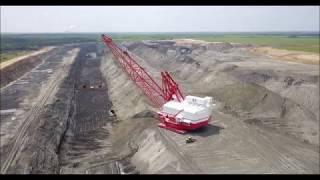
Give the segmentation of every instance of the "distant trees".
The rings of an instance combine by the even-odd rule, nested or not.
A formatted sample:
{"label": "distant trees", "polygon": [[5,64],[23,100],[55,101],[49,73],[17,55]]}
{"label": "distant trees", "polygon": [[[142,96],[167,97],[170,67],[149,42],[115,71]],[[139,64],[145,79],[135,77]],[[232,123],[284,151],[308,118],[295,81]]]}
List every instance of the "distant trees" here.
{"label": "distant trees", "polygon": [[89,42],[98,41],[98,36],[91,34],[89,35],[83,34],[33,34],[23,35],[5,34],[6,35],[1,35],[1,53],[3,53],[13,51],[34,50],[40,49],[41,48],[45,46],[50,46],[66,44],[74,43]]}

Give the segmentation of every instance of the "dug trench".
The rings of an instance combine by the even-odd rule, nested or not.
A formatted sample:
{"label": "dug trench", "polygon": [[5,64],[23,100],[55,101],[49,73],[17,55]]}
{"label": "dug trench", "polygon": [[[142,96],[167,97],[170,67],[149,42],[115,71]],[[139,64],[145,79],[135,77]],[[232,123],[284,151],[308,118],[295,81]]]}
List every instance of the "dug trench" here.
{"label": "dug trench", "polygon": [[[150,105],[148,100],[123,71],[108,49],[101,44],[87,44],[82,46],[66,78],[55,95],[53,103],[49,104],[41,114],[42,123],[33,125],[32,140],[27,143],[9,172],[32,173],[111,173],[119,174],[136,173],[250,173],[319,173],[319,115],[317,111],[318,104],[319,72],[316,66],[281,62],[252,54],[246,50],[251,46],[226,43],[190,43],[182,44],[177,41],[143,41],[123,44],[149,73],[158,80],[160,70],[165,69],[172,73],[185,95],[212,96],[217,104],[213,111],[213,118],[208,127],[183,135],[157,128],[157,120],[154,116],[155,109]],[[196,143],[186,144],[185,140],[188,135],[196,139]],[[109,112],[112,108],[115,112],[116,116]]]}
{"label": "dug trench", "polygon": [[100,70],[100,66],[104,52],[102,47],[95,44],[82,48],[76,60],[70,75],[73,80],[74,90],[74,100],[72,109],[69,112],[69,118],[67,122],[67,128],[59,145],[58,150],[60,173],[65,174],[75,173],[86,174],[98,173],[109,174],[136,173],[134,168],[129,163],[123,164],[127,161],[126,156],[130,157],[131,151],[126,155],[120,157],[117,150],[113,149],[110,136],[113,127],[116,122],[116,116],[111,112],[112,104],[108,96],[108,87]]}
{"label": "dug trench", "polygon": [[[38,128],[46,120],[38,117],[46,110],[46,105],[53,101],[54,95],[57,91],[58,86],[66,76],[71,65],[78,50],[77,47],[71,46],[61,46],[42,58],[39,59],[40,64],[9,84],[5,87],[1,88],[1,137],[1,173],[18,173],[28,172],[29,163],[24,164],[20,164],[17,161],[21,160],[25,157],[31,156],[33,154],[25,154],[21,156],[21,151],[27,143],[32,143],[31,137],[37,133],[38,133]],[[28,68],[22,65],[19,69]],[[38,148],[36,148],[31,153],[37,152]]]}
{"label": "dug trench", "polygon": [[[136,151],[136,147],[132,144],[128,144],[129,150],[121,154],[112,147],[110,134],[116,122],[115,114],[111,113],[112,104],[108,96],[108,87],[106,82],[100,71],[100,64],[104,55],[103,47],[96,44],[89,43],[72,47],[80,49],[69,69],[63,81],[57,84],[58,88],[50,97],[52,100],[47,101],[30,123],[24,136],[22,141],[20,137],[15,138],[16,143],[20,143],[14,152],[14,145],[2,146],[2,150],[1,157],[4,161],[1,173],[46,174],[69,174],[74,173],[78,174],[95,173],[120,174],[135,173],[139,173],[128,159]],[[13,156],[11,158],[6,158],[2,155],[6,153]]]}

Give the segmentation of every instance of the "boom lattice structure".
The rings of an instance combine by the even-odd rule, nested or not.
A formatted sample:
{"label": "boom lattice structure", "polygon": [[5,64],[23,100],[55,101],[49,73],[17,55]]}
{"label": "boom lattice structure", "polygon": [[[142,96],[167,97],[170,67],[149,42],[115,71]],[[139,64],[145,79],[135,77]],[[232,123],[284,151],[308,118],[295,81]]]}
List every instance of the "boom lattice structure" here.
{"label": "boom lattice structure", "polygon": [[128,52],[124,50],[119,47],[113,42],[111,38],[105,35],[102,35],[102,39],[105,44],[109,48],[120,64],[123,69],[136,84],[144,93],[149,99],[155,107],[160,107],[166,102],[173,99],[173,94],[180,102],[184,99],[182,94],[179,88],[177,83],[171,77],[168,72],[161,72],[162,82],[162,88],[156,82],[144,69],[144,68],[139,65]]}

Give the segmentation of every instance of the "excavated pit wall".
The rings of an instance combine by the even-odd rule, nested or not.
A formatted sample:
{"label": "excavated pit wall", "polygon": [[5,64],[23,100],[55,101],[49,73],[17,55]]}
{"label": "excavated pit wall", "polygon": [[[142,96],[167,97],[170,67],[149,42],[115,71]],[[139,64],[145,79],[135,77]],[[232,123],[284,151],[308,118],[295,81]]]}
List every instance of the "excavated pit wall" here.
{"label": "excavated pit wall", "polygon": [[[67,131],[70,121],[75,117],[74,100],[75,68],[71,69],[68,78],[64,81],[54,99],[53,103],[46,106],[46,110],[41,119],[50,119],[50,122],[43,122],[35,126],[40,128],[31,136],[33,140],[21,152],[27,154],[19,163],[27,166],[10,169],[13,173],[18,169],[22,172],[37,173],[61,173],[61,165],[70,167],[65,173],[70,173],[72,168],[86,167],[87,171],[75,171],[79,172],[100,173],[114,173],[108,169],[117,168],[116,173],[187,173],[198,172],[197,167],[192,167],[185,159],[181,159],[178,152],[167,141],[163,140],[163,136],[157,128],[157,119],[153,117],[155,109],[151,107],[147,99],[124,72],[108,50],[106,50],[105,55],[101,61],[100,69],[108,87],[107,91],[111,104],[117,115],[117,121],[112,123],[112,128],[106,128],[109,144],[111,144],[111,154],[107,155],[94,157],[92,167],[88,166],[88,162],[83,164],[65,161],[61,164],[60,148],[65,147],[64,151],[68,153],[68,146],[61,145],[61,140],[70,135]],[[293,134],[309,143],[316,143],[317,139],[308,134],[301,136],[300,132],[313,133],[308,127],[317,125],[316,115],[308,115],[308,111],[314,111],[304,104],[305,99],[293,101],[292,98],[286,98],[264,87],[264,82],[273,83],[269,80],[276,79],[275,75],[258,72],[258,78],[248,79],[242,68],[238,63],[247,58],[242,52],[235,58],[231,51],[237,51],[228,45],[220,45],[216,49],[212,44],[209,52],[207,46],[175,47],[173,42],[168,42],[155,42],[146,45],[140,42],[128,47],[131,51],[143,59],[137,59],[155,77],[159,76],[160,69],[168,69],[179,83],[185,94],[201,96],[207,95],[212,96],[220,102],[223,111],[228,112],[250,124]],[[301,122],[300,129],[293,129],[301,119],[306,120]],[[289,79],[281,84],[296,84]],[[311,84],[311,88],[314,88],[312,80],[304,79]],[[70,159],[76,159],[78,155],[74,154]],[[221,47],[227,47],[221,52]],[[302,123],[312,123],[306,125]],[[110,155],[111,157],[103,159]]]}
{"label": "excavated pit wall", "polygon": [[[62,80],[58,91],[56,87],[54,89],[50,89],[50,92],[42,92],[45,93],[51,93],[53,94],[41,109],[39,112],[39,116],[35,116],[35,119],[31,123],[29,128],[33,131],[28,131],[26,135],[25,135],[27,139],[25,144],[21,144],[22,148],[18,155],[18,159],[12,164],[7,173],[30,174],[54,174],[59,172],[59,165],[58,156],[59,146],[68,125],[68,121],[72,116],[74,109],[73,103],[74,99],[73,83],[70,74],[72,74],[72,62],[61,67],[66,74],[58,74]],[[73,47],[67,47],[71,49]]]}
{"label": "excavated pit wall", "polygon": [[74,67],[74,72],[70,76],[73,80],[72,84],[74,85],[74,101],[72,104],[75,110],[70,112],[72,116],[69,121],[69,126],[59,147],[59,157],[60,173],[63,174],[107,173],[115,173],[113,164],[107,156],[112,156],[110,150],[109,135],[113,118],[108,117],[108,113],[111,107],[111,103],[107,94],[108,88],[102,76],[99,68],[101,61],[101,53],[97,47],[97,44],[88,44],[82,47],[76,60]]}
{"label": "excavated pit wall", "polygon": [[[107,89],[107,85],[99,74],[99,67],[105,70],[107,61],[101,60],[101,47],[96,50],[93,45],[74,46],[80,49],[72,65],[63,66],[65,72],[60,75],[61,81],[54,90],[41,92],[50,95],[44,106],[37,111],[26,132],[21,143],[20,149],[13,162],[9,166],[6,173],[31,174],[38,174],[81,173],[79,174],[90,173],[135,174],[141,172],[129,161],[137,150],[137,145],[132,141],[128,141],[132,134],[120,135],[114,134],[113,126],[117,126],[117,122],[113,122],[114,117],[107,117],[108,111],[112,104],[105,95],[109,92]],[[137,104],[147,104],[138,101],[145,101],[141,94],[136,94],[136,96],[130,96],[133,92],[137,92],[131,84],[125,88],[121,83],[119,87],[115,87],[119,90],[111,90],[112,93],[128,93],[130,97],[134,98],[125,102],[132,102],[126,106],[123,99],[113,98],[116,104],[121,102],[121,108],[115,109],[117,114],[119,114],[119,121],[132,116],[131,111],[127,114],[123,113]],[[113,74],[104,74],[103,78],[114,79],[124,83],[131,82],[119,78]],[[125,137],[124,144],[119,144],[117,138]],[[143,106],[135,108],[134,114],[140,112]],[[95,90],[89,89],[92,85],[96,86],[101,85],[101,87]],[[97,58],[90,57],[92,53],[97,55]],[[110,72],[107,70],[102,73]],[[82,87],[86,84],[86,88]],[[139,127],[137,129],[144,130]],[[53,80],[56,78],[49,78]]]}
{"label": "excavated pit wall", "polygon": [[56,53],[57,50],[54,49],[50,50],[50,51],[42,53],[38,55],[31,56],[14,63],[0,70],[0,74],[1,80],[0,87],[3,87],[22,76],[26,73],[28,72],[35,67],[43,62],[45,57],[47,57],[55,53]]}
{"label": "excavated pit wall", "polygon": [[[252,46],[247,45],[224,43],[215,43],[207,45],[198,45],[180,46],[171,41],[147,41],[143,42],[124,43],[130,52],[134,53],[139,64],[146,68],[153,77],[158,77],[161,69],[165,69],[172,73],[186,95],[190,94],[200,96],[213,96],[217,101],[217,108],[243,121],[249,125],[260,127],[270,133],[275,132],[292,136],[299,141],[317,146],[319,138],[319,128],[318,112],[314,107],[318,106],[317,94],[312,93],[306,98],[297,98],[306,96],[306,91],[311,92],[317,91],[319,87],[317,75],[300,73],[296,77],[294,72],[299,72],[300,65],[288,65],[292,70],[287,75],[285,71],[273,72],[254,67],[255,61],[261,61],[261,65],[266,64],[266,69],[278,66],[278,61],[273,62],[247,53],[246,49]],[[119,143],[119,147],[127,146],[128,141],[138,145],[138,151],[132,156],[131,160],[141,173],[186,173],[197,172],[196,168],[189,167],[172,149],[170,145],[166,144],[156,126],[157,120],[149,115],[143,116],[143,112],[150,110],[154,111],[142,93],[127,76],[111,56],[107,56],[102,66],[102,71],[107,79],[110,88],[109,95],[113,102],[113,106],[121,120],[115,134],[120,133],[115,139],[115,144]],[[280,93],[288,90],[296,92],[293,94]],[[311,67],[312,71],[318,72],[315,68]],[[279,62],[282,67],[288,66]],[[241,64],[250,63],[246,67]],[[299,87],[304,90],[295,91]],[[286,78],[293,76],[293,80]],[[139,118],[135,118],[137,113]]]}
{"label": "excavated pit wall", "polygon": [[271,129],[281,133],[292,135],[301,141],[316,145],[319,145],[319,114],[318,110],[319,104],[319,71],[316,66],[300,64],[292,64],[268,59],[248,53],[247,48],[251,47],[247,45],[224,43],[213,43],[202,45],[178,45],[169,41],[151,41],[152,43],[135,42],[126,44],[129,50],[146,61],[142,63],[155,69],[165,69],[171,72],[175,78],[179,83],[185,94],[204,95],[212,96],[223,104],[225,111],[233,114],[246,122]]}
{"label": "excavated pit wall", "polygon": [[116,124],[115,119],[109,112],[112,104],[108,96],[108,86],[100,71],[103,53],[101,52],[102,48],[97,44],[90,43],[79,46],[79,52],[66,77],[59,87],[58,91],[54,96],[54,100],[45,107],[45,111],[41,112],[39,124],[33,124],[34,132],[29,132],[30,139],[22,150],[21,156],[18,160],[17,164],[11,172],[39,174],[45,173],[56,174],[135,174],[139,173],[132,164],[128,161],[137,148],[133,145],[128,143],[128,149],[121,151],[121,149],[113,148],[112,138],[113,134],[113,126]]}
{"label": "excavated pit wall", "polygon": [[130,80],[110,53],[107,49],[105,60],[102,63],[101,69],[109,87],[108,93],[119,121],[111,134],[113,142],[113,148],[121,152],[120,154],[125,154],[132,151],[132,147],[137,147],[136,153],[132,154],[130,162],[136,167],[139,172],[144,174],[153,173],[190,173],[189,168],[186,164],[183,164],[161,139],[160,136],[159,131],[157,131],[157,124],[158,120],[154,117],[154,113],[155,109],[151,107],[148,101],[139,88]]}

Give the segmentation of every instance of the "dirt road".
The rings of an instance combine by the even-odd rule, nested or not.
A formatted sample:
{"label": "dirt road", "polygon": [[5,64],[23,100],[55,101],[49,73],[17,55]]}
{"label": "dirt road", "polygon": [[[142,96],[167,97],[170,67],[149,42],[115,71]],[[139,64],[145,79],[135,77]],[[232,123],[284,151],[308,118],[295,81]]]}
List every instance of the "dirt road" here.
{"label": "dirt road", "polygon": [[[9,167],[14,164],[17,157],[19,157],[20,152],[25,145],[28,138],[28,133],[30,133],[31,124],[39,123],[39,117],[45,106],[45,105],[51,101],[53,96],[56,92],[57,88],[68,72],[68,68],[77,54],[77,48],[68,52],[70,56],[60,61],[59,68],[58,68],[56,63],[49,62],[55,60],[53,56],[30,72],[26,74],[21,78],[15,81],[8,86],[1,89],[1,111],[6,108],[15,109],[21,109],[19,115],[14,113],[4,117],[1,113],[1,134],[2,132],[1,141],[1,173],[6,173]],[[20,91],[20,98],[24,97],[23,101],[30,100],[34,102],[29,105],[22,105],[21,100],[14,95]],[[39,77],[38,81],[44,85],[42,86],[33,81],[34,77]],[[31,91],[39,90],[39,94],[28,94],[28,91],[33,92]],[[53,73],[51,68],[57,68]],[[28,80],[30,80],[30,85],[25,85],[28,84]],[[20,89],[16,86],[24,87]],[[46,70],[50,70],[48,74]],[[23,97],[23,89],[25,93]],[[18,121],[18,125],[14,123]],[[46,69],[45,72],[41,69]],[[21,83],[21,81],[26,83]]]}
{"label": "dirt road", "polygon": [[44,48],[43,48],[37,51],[30,53],[26,55],[17,57],[7,61],[0,63],[0,69],[6,68],[6,67],[18,62],[21,61],[28,59],[29,57],[36,56],[40,54],[42,54],[51,50],[55,48],[56,47],[46,47]]}

